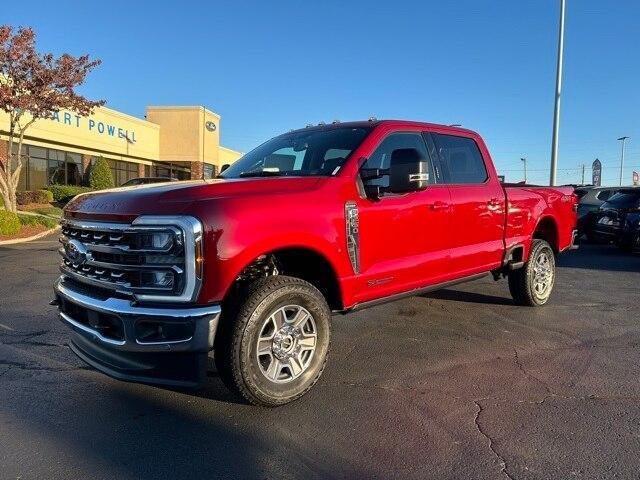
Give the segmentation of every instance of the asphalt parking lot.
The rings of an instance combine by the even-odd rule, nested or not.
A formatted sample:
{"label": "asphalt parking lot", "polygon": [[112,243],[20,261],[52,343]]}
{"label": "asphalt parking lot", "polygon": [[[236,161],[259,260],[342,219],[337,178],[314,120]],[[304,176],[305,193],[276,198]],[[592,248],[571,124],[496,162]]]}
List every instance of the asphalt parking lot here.
{"label": "asphalt parking lot", "polygon": [[511,303],[506,283],[489,279],[343,316],[334,317],[334,334],[328,367],[317,386],[299,402],[272,410],[243,405],[229,395],[213,371],[206,390],[193,394],[115,381],[84,366],[68,349],[66,330],[48,304],[57,270],[57,242],[53,239],[0,249],[0,479],[8,479],[304,478],[567,479],[639,478],[640,472],[640,255],[623,255],[612,247],[586,246],[561,258],[556,287],[550,305],[540,309],[516,307]]}

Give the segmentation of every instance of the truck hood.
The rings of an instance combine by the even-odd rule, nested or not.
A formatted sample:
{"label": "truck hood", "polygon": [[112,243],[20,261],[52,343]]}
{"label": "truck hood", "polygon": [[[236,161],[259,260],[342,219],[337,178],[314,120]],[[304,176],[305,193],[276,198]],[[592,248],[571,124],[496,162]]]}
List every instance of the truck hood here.
{"label": "truck hood", "polygon": [[266,178],[221,179],[174,182],[126,187],[82,194],[74,198],[64,209],[65,218],[90,219],[100,221],[118,221],[129,222],[139,215],[175,215],[187,212],[191,204],[195,202],[239,196],[255,196],[311,190],[321,179],[317,177],[270,177]]}

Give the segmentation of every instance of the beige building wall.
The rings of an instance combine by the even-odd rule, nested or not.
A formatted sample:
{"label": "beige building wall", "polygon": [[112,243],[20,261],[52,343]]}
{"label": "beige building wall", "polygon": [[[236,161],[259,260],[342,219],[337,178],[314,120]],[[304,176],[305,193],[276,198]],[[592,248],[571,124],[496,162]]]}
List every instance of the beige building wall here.
{"label": "beige building wall", "polygon": [[[146,164],[153,160],[157,160],[159,156],[160,127],[150,122],[104,107],[95,108],[93,115],[82,117],[71,112],[61,111],[53,118],[37,120],[27,131],[25,142],[32,145],[45,146],[88,155],[101,155],[107,158]],[[0,139],[8,140],[9,119],[8,114],[0,111]]]}
{"label": "beige building wall", "polygon": [[231,163],[242,155],[238,152],[220,146],[220,116],[213,112],[201,106],[148,106],[146,113],[147,120],[160,126],[160,161],[186,162],[204,162],[215,166],[219,169],[223,163]]}

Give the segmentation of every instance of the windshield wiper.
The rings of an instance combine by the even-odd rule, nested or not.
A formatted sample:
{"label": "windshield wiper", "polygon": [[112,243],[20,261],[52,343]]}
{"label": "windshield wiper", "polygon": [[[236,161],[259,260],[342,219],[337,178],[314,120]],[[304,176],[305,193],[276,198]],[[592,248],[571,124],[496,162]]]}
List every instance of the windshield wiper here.
{"label": "windshield wiper", "polygon": [[256,170],[252,171],[241,172],[237,177],[263,177],[280,176],[284,175],[284,172],[268,170]]}

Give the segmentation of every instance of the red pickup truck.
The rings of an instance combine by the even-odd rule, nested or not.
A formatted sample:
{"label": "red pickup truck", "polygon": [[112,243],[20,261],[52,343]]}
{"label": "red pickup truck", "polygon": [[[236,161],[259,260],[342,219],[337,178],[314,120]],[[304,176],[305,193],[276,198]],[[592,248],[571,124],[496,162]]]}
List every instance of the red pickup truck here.
{"label": "red pickup truck", "polygon": [[252,404],[276,406],[299,398],[315,384],[324,369],[329,348],[332,311],[343,313],[492,274],[496,280],[505,276],[516,304],[538,306],[547,303],[555,282],[555,255],[573,246],[576,226],[576,199],[571,188],[501,185],[482,137],[469,130],[426,123],[374,120],[307,127],[275,137],[251,151],[212,180],[138,186],[80,195],[66,206],[62,223],[61,275],[53,286],[61,320],[72,329],[71,349],[98,370],[119,379],[183,387],[199,386],[206,377],[207,358],[212,351],[217,368],[226,384]]}

